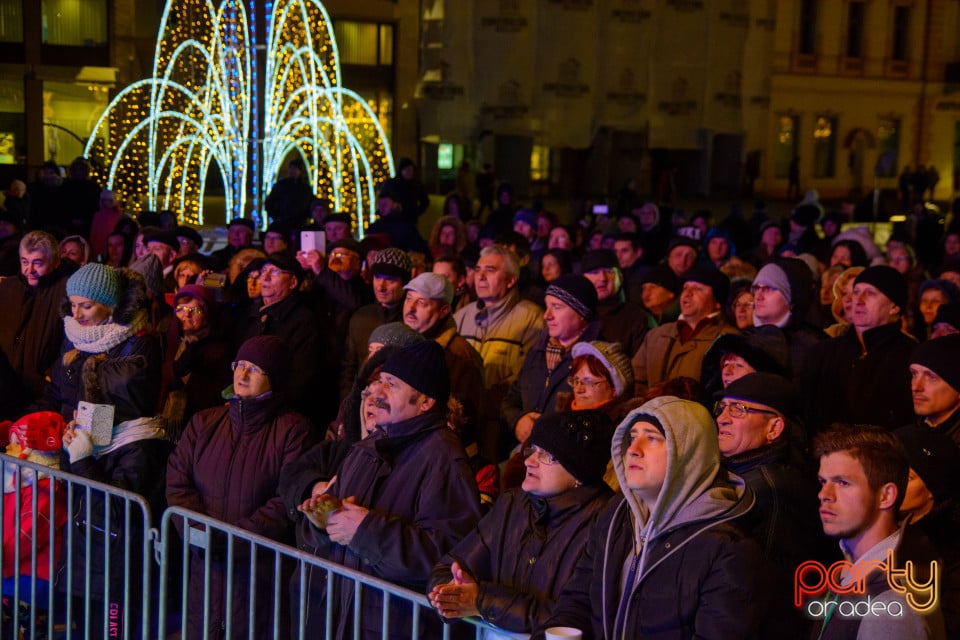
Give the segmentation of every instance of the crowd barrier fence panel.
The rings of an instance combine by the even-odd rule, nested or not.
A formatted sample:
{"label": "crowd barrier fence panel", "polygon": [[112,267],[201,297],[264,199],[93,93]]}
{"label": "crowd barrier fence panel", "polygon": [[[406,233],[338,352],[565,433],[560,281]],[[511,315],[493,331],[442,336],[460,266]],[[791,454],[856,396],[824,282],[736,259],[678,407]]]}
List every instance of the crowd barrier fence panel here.
{"label": "crowd barrier fence panel", "polygon": [[[157,532],[151,525],[151,512],[143,496],[28,461],[0,454],[3,470],[3,499],[0,503],[4,548],[0,558],[0,574],[3,578],[3,619],[0,623],[0,640],[27,638],[151,638],[150,602],[154,572],[153,550]],[[90,574],[102,572],[100,580]]]}
{"label": "crowd barrier fence panel", "polygon": [[[0,553],[0,575],[12,578],[3,580],[4,619],[0,625],[0,640],[29,639],[164,638],[180,632],[182,640],[201,640],[189,635],[187,620],[200,607],[201,620],[207,621],[217,606],[230,613],[237,601],[246,616],[240,620],[226,614],[222,631],[225,638],[333,639],[339,622],[330,598],[324,598],[322,635],[306,625],[306,607],[321,604],[307,601],[305,578],[308,569],[321,572],[327,593],[352,594],[352,638],[362,638],[361,616],[363,595],[375,594],[382,597],[379,638],[426,638],[442,628],[442,640],[465,637],[524,639],[528,635],[502,632],[476,619],[465,619],[458,628],[438,624],[426,596],[187,509],[172,507],[163,513],[159,531],[154,526],[149,505],[141,495],[0,453],[4,474],[4,495],[0,507],[4,547],[12,537],[13,550]],[[390,607],[394,601],[410,607],[410,628],[397,629],[390,621]],[[189,598],[190,572],[202,569],[202,597],[198,603]],[[223,579],[223,602],[218,605],[212,579],[217,564]],[[269,619],[269,630],[259,636],[258,620]],[[95,584],[92,568],[102,568],[102,585]],[[8,536],[7,526],[20,523],[20,535]],[[202,639],[210,637],[210,624],[203,624]],[[59,552],[44,552],[60,544]]]}

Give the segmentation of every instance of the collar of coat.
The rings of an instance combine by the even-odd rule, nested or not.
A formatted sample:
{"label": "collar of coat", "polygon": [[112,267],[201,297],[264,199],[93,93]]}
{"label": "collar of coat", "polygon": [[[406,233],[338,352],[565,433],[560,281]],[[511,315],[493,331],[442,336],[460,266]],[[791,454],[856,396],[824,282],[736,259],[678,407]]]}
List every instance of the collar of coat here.
{"label": "collar of coat", "polygon": [[[413,443],[423,438],[430,433],[446,427],[444,420],[444,415],[439,406],[436,406],[427,412],[400,422],[378,428],[379,436],[373,443],[378,453],[383,454],[393,454],[407,447]],[[444,404],[443,411],[447,408]]]}

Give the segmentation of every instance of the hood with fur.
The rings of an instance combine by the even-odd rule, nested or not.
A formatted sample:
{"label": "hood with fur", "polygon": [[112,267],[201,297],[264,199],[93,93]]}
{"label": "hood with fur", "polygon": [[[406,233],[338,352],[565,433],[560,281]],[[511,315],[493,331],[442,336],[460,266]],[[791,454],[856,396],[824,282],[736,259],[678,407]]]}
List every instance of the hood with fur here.
{"label": "hood with fur", "polygon": [[[613,465],[627,503],[632,511],[636,539],[653,540],[668,531],[682,525],[703,521],[715,521],[737,516],[750,509],[754,497],[740,477],[721,470],[716,427],[709,413],[701,404],[668,396],[651,400],[628,414],[615,431],[611,448]],[[630,444],[629,432],[633,425],[645,416],[652,416],[663,426],[667,450],[666,476],[657,500],[652,504],[646,504],[632,491],[626,487],[624,457]]]}

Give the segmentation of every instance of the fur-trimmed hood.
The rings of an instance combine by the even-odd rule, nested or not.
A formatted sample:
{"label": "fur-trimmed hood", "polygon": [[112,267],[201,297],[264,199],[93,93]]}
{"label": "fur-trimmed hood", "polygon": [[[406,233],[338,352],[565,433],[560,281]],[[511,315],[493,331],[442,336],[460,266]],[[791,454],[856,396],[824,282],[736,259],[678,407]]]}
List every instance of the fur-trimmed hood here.
{"label": "fur-trimmed hood", "polygon": [[[118,281],[118,302],[112,313],[113,322],[125,325],[132,325],[139,311],[149,312],[150,304],[144,279],[138,272],[125,268],[115,269]],[[71,316],[71,309],[69,299],[65,297],[61,310],[61,317]]]}

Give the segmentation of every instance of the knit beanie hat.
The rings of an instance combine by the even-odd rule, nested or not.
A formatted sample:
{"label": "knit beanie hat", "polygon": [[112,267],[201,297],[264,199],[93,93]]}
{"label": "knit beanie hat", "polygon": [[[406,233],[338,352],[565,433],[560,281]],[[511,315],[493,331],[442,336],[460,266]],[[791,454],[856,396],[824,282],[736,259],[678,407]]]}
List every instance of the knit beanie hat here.
{"label": "knit beanie hat", "polygon": [[405,347],[416,342],[424,340],[423,336],[402,322],[392,322],[380,325],[372,331],[368,340],[368,344],[381,344],[385,347]]}
{"label": "knit beanie hat", "polygon": [[651,283],[662,287],[676,294],[680,292],[680,282],[672,270],[665,266],[654,266],[641,280],[641,284]]}
{"label": "knit beanie hat", "polygon": [[754,372],[746,375],[732,382],[724,389],[713,394],[715,399],[729,398],[743,400],[763,405],[771,408],[784,416],[790,416],[795,414],[797,409],[797,390],[793,383],[783,376],[764,372]]}
{"label": "knit beanie hat", "polygon": [[960,352],[960,334],[953,334],[926,341],[915,348],[911,355],[909,363],[918,365],[928,368],[940,377],[955,390],[960,392]]}
{"label": "knit beanie hat", "polygon": [[775,289],[781,293],[789,306],[791,303],[791,289],[789,280],[784,270],[774,263],[768,263],[761,268],[754,279],[753,284],[770,287]]}
{"label": "knit beanie hat", "polygon": [[588,342],[577,342],[572,349],[572,355],[574,359],[582,355],[591,355],[597,358],[607,370],[611,377],[616,395],[620,396],[625,392],[633,389],[634,379],[632,366],[629,358],[622,351],[620,344],[615,342],[592,341]]}
{"label": "knit beanie hat", "polygon": [[537,212],[532,209],[526,208],[521,208],[514,214],[512,222],[514,223],[521,221],[526,223],[532,227],[537,228],[538,216]]}
{"label": "knit beanie hat", "polygon": [[266,335],[260,335],[249,339],[242,344],[237,354],[237,360],[245,360],[265,371],[274,392],[284,388],[292,365],[292,357],[291,352],[285,342],[276,336]]}
{"label": "knit beanie hat", "polygon": [[118,279],[115,270],[109,266],[97,263],[88,263],[76,271],[67,281],[66,292],[68,296],[78,296],[86,298],[112,308],[116,306],[118,301],[119,289]]}
{"label": "knit beanie hat", "polygon": [[866,268],[856,279],[855,284],[863,283],[874,286],[904,312],[906,308],[908,295],[908,286],[904,277],[892,267],[885,265],[877,265]]}
{"label": "knit beanie hat", "polygon": [[594,316],[598,302],[598,297],[595,287],[586,277],[578,274],[566,274],[559,277],[549,284],[544,295],[555,297],[568,306],[584,319],[589,320]]}
{"label": "knit beanie hat", "polygon": [[956,469],[960,467],[960,451],[949,437],[934,429],[913,424],[897,429],[894,433],[902,444],[910,467],[921,479],[933,496],[938,505],[951,498],[957,497],[958,485],[956,478]]}
{"label": "knit beanie hat", "polygon": [[65,421],[59,413],[48,411],[30,413],[23,416],[8,427],[9,430],[3,440],[4,447],[8,442],[17,442],[26,452],[20,457],[26,457],[30,451],[41,452],[52,452],[58,456],[62,445],[61,438],[65,425]]}
{"label": "knit beanie hat", "polygon": [[389,247],[378,252],[371,265],[370,270],[373,276],[379,275],[391,277],[400,279],[405,283],[410,280],[412,268],[412,263],[406,252],[398,248],[393,247]]}
{"label": "knit beanie hat", "polygon": [[161,264],[158,257],[151,253],[136,260],[130,265],[130,269],[138,273],[143,277],[147,291],[151,293],[154,298],[160,298],[164,295],[163,276],[163,272]]}
{"label": "knit beanie hat", "polygon": [[918,292],[918,297],[928,290],[935,290],[939,291],[944,295],[948,302],[960,302],[960,289],[952,282],[948,280],[938,279],[930,279],[922,282],[919,287]]}
{"label": "knit beanie hat", "polygon": [[418,341],[392,353],[383,365],[381,372],[393,375],[412,387],[417,391],[435,400],[437,406],[445,411],[450,392],[450,378],[442,347],[433,340]]}
{"label": "knit beanie hat", "polygon": [[582,273],[588,273],[594,270],[619,268],[619,262],[613,250],[601,248],[589,251],[585,254],[581,260],[581,269]]}
{"label": "knit beanie hat", "polygon": [[600,484],[611,457],[611,443],[615,426],[608,415],[600,411],[585,410],[546,414],[537,419],[526,444],[538,446],[552,455],[572,476],[585,485]]}
{"label": "knit beanie hat", "polygon": [[730,285],[730,281],[728,277],[714,267],[694,266],[683,274],[681,281],[684,283],[691,281],[705,285],[711,288],[715,301],[722,304],[728,299]]}

